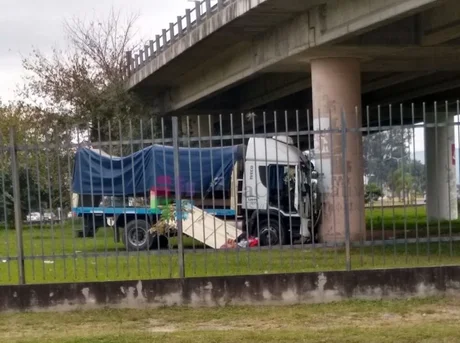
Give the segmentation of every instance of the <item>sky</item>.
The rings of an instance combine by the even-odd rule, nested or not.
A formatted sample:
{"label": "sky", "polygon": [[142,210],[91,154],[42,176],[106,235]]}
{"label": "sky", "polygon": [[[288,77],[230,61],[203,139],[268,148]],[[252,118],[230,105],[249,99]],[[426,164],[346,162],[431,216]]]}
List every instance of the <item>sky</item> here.
{"label": "sky", "polygon": [[[153,38],[165,28],[169,28],[169,23],[176,21],[177,16],[185,14],[186,8],[192,8],[195,4],[189,0],[80,0],[76,1],[64,0],[0,0],[1,9],[0,14],[0,100],[7,101],[16,99],[15,89],[24,74],[21,63],[21,57],[29,55],[35,47],[45,53],[50,52],[53,46],[65,47],[65,36],[62,28],[64,20],[75,17],[91,19],[95,16],[105,18],[112,8],[127,13],[136,13],[140,15],[137,25],[138,38],[146,41]],[[423,130],[416,130],[415,141],[416,151],[424,151]]]}
{"label": "sky", "polygon": [[76,1],[66,0],[0,0],[0,99],[6,101],[15,99],[15,93],[16,85],[21,82],[22,72],[21,57],[29,55],[34,47],[45,53],[50,51],[53,46],[65,47],[65,38],[63,30],[63,23],[65,19],[69,20],[75,17],[91,19],[95,16],[102,18],[106,17],[111,8],[127,13],[136,13],[140,15],[137,25],[138,37],[146,40],[154,38],[156,34],[161,34],[162,28],[169,28],[169,23],[177,21],[177,16],[185,14],[186,8],[191,8],[194,4],[186,0],[80,0]]}

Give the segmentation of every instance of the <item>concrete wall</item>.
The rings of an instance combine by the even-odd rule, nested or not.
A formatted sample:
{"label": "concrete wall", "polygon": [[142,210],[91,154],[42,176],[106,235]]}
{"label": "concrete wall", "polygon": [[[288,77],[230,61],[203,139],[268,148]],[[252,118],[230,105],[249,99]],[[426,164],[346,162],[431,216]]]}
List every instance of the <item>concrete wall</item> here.
{"label": "concrete wall", "polygon": [[104,282],[11,286],[0,286],[0,311],[19,311],[23,310],[42,311],[46,310],[61,311],[80,309],[90,309],[107,307],[140,308],[170,306],[204,306],[290,304],[330,302],[352,298],[365,299],[400,298],[460,294],[460,266],[424,268],[327,272],[321,273],[281,274],[250,276],[192,278],[184,279]]}

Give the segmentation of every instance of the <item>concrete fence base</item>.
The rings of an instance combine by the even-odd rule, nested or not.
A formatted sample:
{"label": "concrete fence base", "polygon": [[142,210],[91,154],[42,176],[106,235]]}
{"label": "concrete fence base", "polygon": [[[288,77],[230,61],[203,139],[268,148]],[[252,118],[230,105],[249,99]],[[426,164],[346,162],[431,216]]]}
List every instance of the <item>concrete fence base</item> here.
{"label": "concrete fence base", "polygon": [[0,311],[42,311],[46,310],[61,311],[109,307],[116,308],[151,308],[169,306],[196,306],[257,305],[278,305],[328,302],[349,299],[383,299],[448,295],[460,294],[460,266],[455,266],[423,268],[325,272],[318,273],[276,274],[263,275],[191,278],[185,279],[97,282],[25,285],[26,286],[0,286]]}

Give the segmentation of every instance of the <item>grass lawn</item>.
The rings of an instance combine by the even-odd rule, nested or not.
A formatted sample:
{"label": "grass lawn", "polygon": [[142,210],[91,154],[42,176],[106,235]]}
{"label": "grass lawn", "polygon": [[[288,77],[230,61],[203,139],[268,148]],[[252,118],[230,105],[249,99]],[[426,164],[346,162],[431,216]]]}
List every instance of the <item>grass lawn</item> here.
{"label": "grass lawn", "polygon": [[377,233],[383,231],[396,231],[398,237],[404,237],[404,230],[412,238],[417,232],[419,237],[426,237],[428,232],[431,236],[444,235],[448,235],[451,233],[460,233],[460,220],[442,221],[427,221],[426,206],[388,207],[382,207],[376,206],[373,208],[366,208],[365,212],[366,222],[366,228],[368,232],[373,231]]}
{"label": "grass lawn", "polygon": [[[114,243],[112,229],[100,229],[96,238],[74,238],[74,230],[81,229],[79,225],[73,226],[67,223],[62,226],[56,224],[53,228],[24,226],[24,247],[26,256],[39,256],[38,260],[25,259],[26,283],[89,281],[164,278],[179,277],[177,250],[145,253],[132,252],[127,254],[122,244]],[[186,238],[185,244],[188,249],[195,247],[195,251],[187,251],[185,255],[185,268],[187,276],[212,276],[269,273],[341,270],[345,269],[346,263],[344,248],[330,248],[307,246],[292,249],[288,246],[269,250],[261,250],[257,248],[233,250],[221,250],[203,249],[202,245]],[[442,243],[395,244],[390,242],[383,246],[373,245],[353,248],[351,252],[352,269],[381,268],[460,264],[460,242],[453,241]],[[433,238],[444,235],[460,233],[460,221],[426,224],[426,216],[424,207],[409,207],[405,208],[374,208],[366,211],[368,237],[380,241],[383,232],[395,237],[426,237],[428,233]],[[16,255],[16,245],[15,230],[0,229],[0,284],[13,284],[18,282],[17,261],[7,259]],[[66,259],[54,255],[67,255]]]}
{"label": "grass lawn", "polygon": [[431,298],[422,299],[383,301],[350,301],[328,304],[305,305],[274,307],[233,307],[188,309],[190,308],[167,308],[151,310],[116,310],[112,309],[63,313],[36,313],[0,314],[0,342],[19,343],[88,343],[177,342],[252,342],[328,342],[332,343],[359,342],[391,343],[396,342],[460,342],[460,300],[456,298]]}

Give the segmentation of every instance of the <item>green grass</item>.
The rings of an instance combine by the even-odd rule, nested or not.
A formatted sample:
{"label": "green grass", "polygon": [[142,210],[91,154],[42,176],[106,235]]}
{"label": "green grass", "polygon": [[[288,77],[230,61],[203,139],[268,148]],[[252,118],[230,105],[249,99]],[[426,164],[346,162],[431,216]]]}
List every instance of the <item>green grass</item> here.
{"label": "green grass", "polygon": [[450,232],[455,233],[460,233],[460,220],[446,220],[442,221],[432,220],[427,220],[426,206],[388,207],[381,207],[377,206],[373,208],[366,208],[366,225],[367,231],[382,232],[382,230],[387,231],[396,231],[398,238],[405,235],[400,231],[405,231],[413,238],[417,232],[419,237],[426,237],[428,232],[431,236],[436,235],[448,235]]}
{"label": "green grass", "polygon": [[[96,238],[74,238],[75,231],[81,229],[79,223],[73,226],[68,223],[61,226],[56,224],[53,228],[25,225],[23,237],[25,256],[46,256],[35,260],[25,259],[26,283],[121,280],[134,279],[169,278],[179,276],[177,250],[163,251],[161,255],[153,251],[148,254],[131,252],[128,257],[122,243],[114,243],[112,229],[100,229]],[[185,264],[186,276],[213,276],[270,273],[344,270],[346,265],[346,256],[343,248],[306,247],[297,246],[294,250],[287,246],[281,249],[261,250],[257,248],[233,250],[221,250],[203,249],[202,243],[195,243],[196,250],[185,253]],[[351,254],[352,269],[405,267],[460,264],[460,242],[450,242],[440,243],[432,242],[413,244],[398,244],[388,243],[384,246],[364,246],[352,249]],[[384,223],[384,233],[397,237],[425,237],[428,233],[432,239],[440,235],[460,233],[460,226],[457,220],[451,223],[430,224],[427,231],[425,209],[421,207],[409,207],[405,209],[401,208],[368,209],[366,213],[367,231],[376,241],[382,238],[381,223]],[[14,284],[18,282],[17,261],[8,261],[7,256],[16,256],[16,231],[2,229],[0,233],[0,284]],[[104,252],[116,254],[111,256],[88,256],[84,253],[104,253]],[[185,239],[186,248],[192,248],[194,243],[192,239]],[[68,258],[52,257],[55,255],[68,255]],[[172,240],[173,249],[176,243]],[[397,229],[393,229],[393,221]]]}
{"label": "green grass", "polygon": [[422,299],[383,301],[347,301],[329,304],[317,304],[275,307],[267,306],[204,308],[168,308],[145,310],[112,309],[61,313],[34,313],[0,314],[0,341],[12,343],[36,343],[40,342],[57,343],[83,343],[174,342],[217,342],[221,343],[234,342],[268,343],[279,342],[374,342],[378,343],[409,342],[460,342],[460,300],[456,298],[430,298]]}

